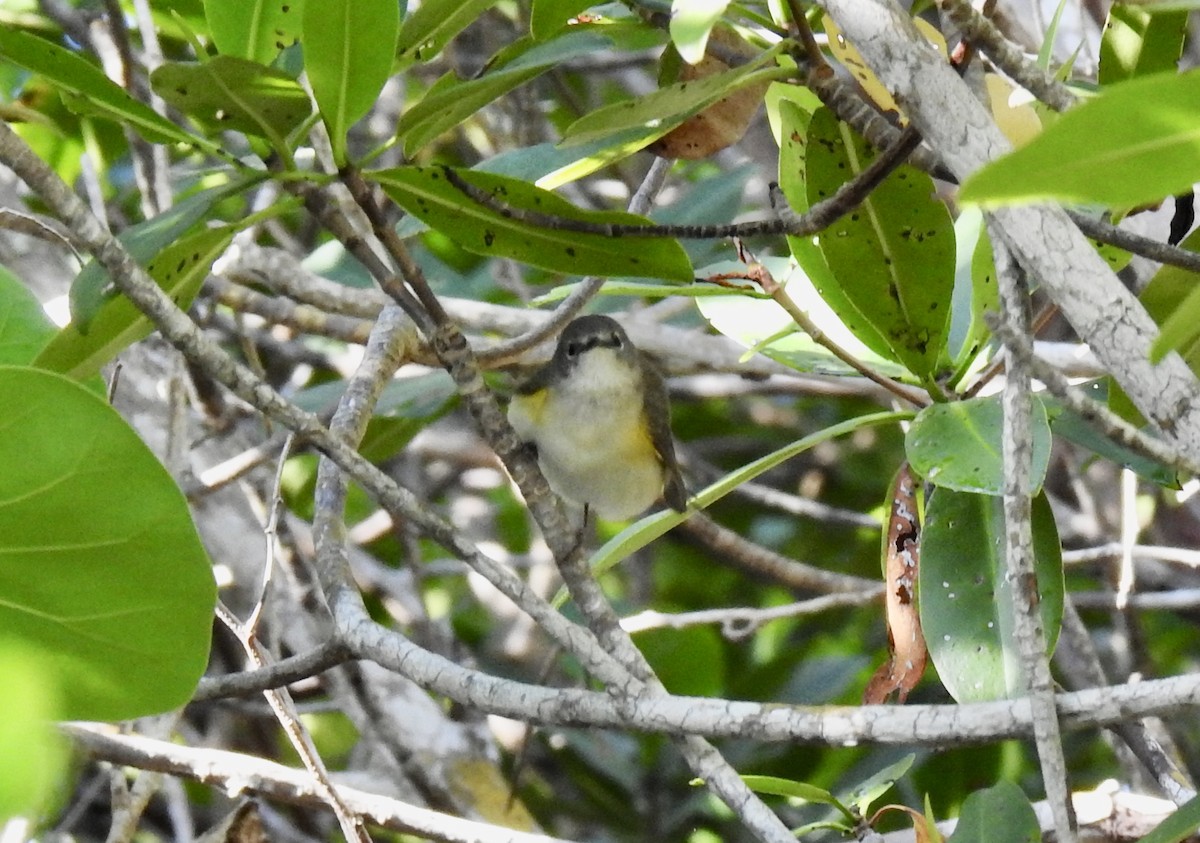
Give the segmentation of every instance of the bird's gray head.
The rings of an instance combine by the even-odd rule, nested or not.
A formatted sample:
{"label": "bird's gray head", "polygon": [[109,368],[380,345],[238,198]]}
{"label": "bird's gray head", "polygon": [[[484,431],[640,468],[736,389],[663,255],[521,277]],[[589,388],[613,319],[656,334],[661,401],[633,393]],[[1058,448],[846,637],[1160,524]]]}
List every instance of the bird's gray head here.
{"label": "bird's gray head", "polygon": [[608,348],[621,358],[632,359],[636,357],[636,351],[622,326],[610,317],[603,315],[587,315],[578,318],[569,323],[560,336],[554,356],[554,366],[562,372],[573,368],[588,351],[598,348]]}

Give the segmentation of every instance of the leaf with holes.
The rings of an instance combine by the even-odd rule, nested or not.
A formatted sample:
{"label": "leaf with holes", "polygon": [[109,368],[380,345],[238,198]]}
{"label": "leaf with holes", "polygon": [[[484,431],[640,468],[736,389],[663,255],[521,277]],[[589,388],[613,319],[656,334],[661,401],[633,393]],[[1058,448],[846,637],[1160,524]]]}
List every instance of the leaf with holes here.
{"label": "leaf with holes", "polygon": [[[1002,435],[1002,409],[999,395],[956,402],[934,404],[920,411],[906,434],[905,445],[908,457],[916,471],[934,485],[960,491],[994,495],[1003,494]],[[1044,406],[1036,399],[1033,403],[1033,462],[1031,477],[1034,489],[1040,489],[1047,470],[1051,440],[1049,426]]]}
{"label": "leaf with holes", "polygon": [[267,139],[279,150],[285,147],[285,138],[311,115],[311,101],[299,84],[285,73],[250,60],[228,56],[218,56],[201,63],[183,62],[166,62],[151,74],[152,87],[165,100],[192,118],[209,133],[232,130]]}
{"label": "leaf with holes", "polygon": [[[816,238],[809,236],[788,236],[787,241],[793,256],[808,278],[820,299],[819,308],[808,302],[800,302],[811,318],[837,342],[845,348],[845,340],[840,334],[848,330],[855,341],[870,349],[872,354],[886,361],[894,361],[894,355],[889,345],[870,322],[850,300],[831,272]],[[805,177],[805,167],[809,122],[819,106],[819,100],[810,110],[789,99],[780,99],[777,108],[780,131],[779,184],[792,210],[802,214],[810,208]],[[833,325],[824,314],[829,314],[838,324]],[[847,349],[858,356],[863,356],[855,349]],[[795,298],[796,290],[788,290]]]}
{"label": "leaf with holes", "polygon": [[[819,243],[841,297],[850,302],[889,346],[894,357],[920,378],[933,376],[946,343],[955,273],[954,227],[946,207],[937,199],[931,178],[908,165],[900,165],[858,206],[818,234]],[[864,141],[825,107],[816,111],[809,124],[805,167],[809,205],[831,197],[845,181],[866,169],[874,157]],[[836,310],[835,298],[827,299]]]}
{"label": "leaf with holes", "polygon": [[407,15],[400,30],[396,46],[397,69],[403,69],[416,62],[428,61],[436,56],[453,37],[481,16],[497,0],[424,0],[411,14]]}
{"label": "leaf with holes", "polygon": [[[85,334],[73,322],[63,328],[38,355],[34,365],[81,380],[95,374],[120,351],[151,333],[154,325],[126,296],[118,295],[107,300],[90,322]],[[165,248],[146,265],[146,269],[163,290],[169,294],[182,309],[189,307],[211,269],[212,263],[228,246],[238,229],[229,226],[204,230]]]}
{"label": "leaf with holes", "polygon": [[0,405],[7,407],[0,444],[0,549],[0,640],[16,640],[36,649],[62,697],[60,716],[69,719],[125,720],[178,707],[190,697],[207,663],[216,590],[209,562],[178,486],[137,435],[106,402],[64,376],[26,367],[0,367]]}
{"label": "leaf with holes", "polygon": [[329,131],[334,157],[339,165],[346,161],[346,138],[349,128],[369,111],[392,72],[399,28],[399,6],[396,0],[323,0],[306,4],[302,18],[302,37],[305,69],[323,119]]}
{"label": "leaf with holes", "polygon": [[[1024,688],[1014,628],[1013,592],[1005,564],[1003,498],[938,488],[933,493],[926,508],[918,586],[919,614],[928,650],[944,686],[958,702],[983,701],[1022,695]],[[1034,499],[1032,526],[1040,611],[1049,650],[1053,650],[1062,623],[1064,585],[1060,543],[1049,502],[1043,493]]]}
{"label": "leaf with holes", "polygon": [[205,14],[213,40],[221,54],[249,59],[269,66],[283,49],[295,43],[300,36],[301,18],[304,0],[204,0]]}
{"label": "leaf with holes", "polygon": [[[550,270],[575,275],[596,275],[614,277],[651,277],[685,282],[693,279],[691,264],[679,242],[668,238],[615,238],[602,234],[560,230],[529,223],[479,202],[450,182],[443,167],[401,167],[372,174],[392,199],[404,209],[474,254],[509,258]],[[623,212],[587,212],[549,192],[519,180],[479,171],[455,171],[456,176],[517,212],[524,211],[592,224],[650,224],[646,218]]]}

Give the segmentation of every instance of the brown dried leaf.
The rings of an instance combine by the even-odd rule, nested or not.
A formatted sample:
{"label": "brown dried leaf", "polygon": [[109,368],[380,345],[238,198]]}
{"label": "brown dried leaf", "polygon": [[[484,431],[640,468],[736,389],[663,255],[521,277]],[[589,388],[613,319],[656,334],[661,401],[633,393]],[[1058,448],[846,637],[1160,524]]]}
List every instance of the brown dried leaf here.
{"label": "brown dried leaf", "polygon": [[[763,82],[738,89],[697,114],[689,118],[649,147],[650,151],[664,158],[703,159],[737,142],[744,135],[757,111],[770,82]],[[752,58],[756,50],[730,27],[719,26],[712,29],[704,58],[696,65],[684,64],[680,71],[678,81],[692,81],[721,73],[731,69],[731,65],[718,56],[737,61],[734,57]]]}
{"label": "brown dried leaf", "polygon": [[917,610],[916,589],[920,551],[920,529],[915,478],[907,462],[901,466],[892,484],[890,515],[887,526],[884,563],[886,584],[885,602],[890,656],[888,661],[875,672],[864,693],[864,704],[878,704],[886,702],[893,692],[897,694],[897,701],[903,703],[922,676],[927,662],[927,652]]}

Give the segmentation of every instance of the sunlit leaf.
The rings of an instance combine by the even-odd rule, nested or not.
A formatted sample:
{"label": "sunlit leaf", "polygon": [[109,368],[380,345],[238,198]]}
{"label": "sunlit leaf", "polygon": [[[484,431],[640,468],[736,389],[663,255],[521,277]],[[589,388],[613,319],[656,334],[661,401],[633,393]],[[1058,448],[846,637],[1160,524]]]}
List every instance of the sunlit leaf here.
{"label": "sunlit leaf", "polygon": [[1161,72],[1175,72],[1183,49],[1189,18],[1187,11],[1162,11],[1119,1],[1111,6],[1101,37],[1098,81],[1104,85]]}
{"label": "sunlit leaf", "polygon": [[283,49],[296,42],[300,36],[302,11],[304,0],[204,0],[205,13],[213,40],[221,54],[249,59],[264,64],[270,64]]}
{"label": "sunlit leaf", "polygon": [[680,56],[690,64],[697,64],[704,58],[706,46],[713,26],[723,16],[729,0],[673,0],[670,19],[669,28],[672,40]]}
{"label": "sunlit leaf", "polygon": [[161,143],[184,143],[215,151],[207,142],[186,132],[133,97],[129,93],[105,76],[102,71],[77,54],[48,41],[8,26],[0,26],[0,56],[50,80],[62,90],[86,99],[90,111],[130,127],[152,142]]}
{"label": "sunlit leaf", "polygon": [[335,160],[340,164],[346,161],[346,136],[350,127],[369,111],[392,72],[399,28],[399,5],[396,0],[321,0],[307,4],[303,10],[302,25],[305,69],[323,119],[329,131]]}
{"label": "sunlit leaf", "polygon": [[176,708],[190,697],[207,664],[216,589],[209,562],[193,526],[185,499],[169,474],[123,419],[101,399],[67,378],[40,369],[0,366],[0,402],[8,408],[0,441],[0,459],[6,467],[0,478],[0,639],[20,640],[41,652],[41,663],[62,693],[61,717],[71,719],[122,720]]}
{"label": "sunlit leaf", "polygon": [[1127,207],[1147,203],[1188,190],[1200,179],[1200,125],[1195,118],[1195,105],[1200,99],[1200,72],[1194,71],[1179,75],[1160,74],[1115,85],[1064,114],[1028,145],[1000,158],[975,173],[965,182],[958,198],[964,202],[992,206],[1049,199]]}

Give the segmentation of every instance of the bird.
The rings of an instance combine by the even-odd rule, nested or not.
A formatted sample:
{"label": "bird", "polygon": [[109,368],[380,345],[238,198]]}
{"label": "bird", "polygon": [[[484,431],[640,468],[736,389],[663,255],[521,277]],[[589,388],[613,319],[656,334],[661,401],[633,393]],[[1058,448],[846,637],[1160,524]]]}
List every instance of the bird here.
{"label": "bird", "polygon": [[687,511],[687,493],[678,465],[670,423],[670,408],[666,385],[655,364],[633,345],[624,329],[615,319],[604,315],[585,315],[572,320],[562,332],[551,360],[518,386],[506,412],[517,435],[536,450],[538,465],[554,493],[584,508],[584,519],[592,511],[606,520],[626,520],[639,515],[661,498],[675,511]]}

